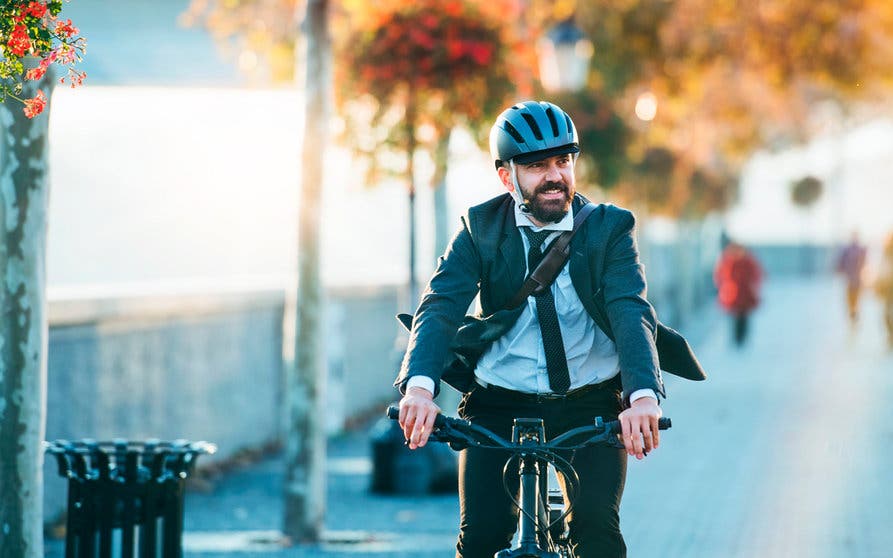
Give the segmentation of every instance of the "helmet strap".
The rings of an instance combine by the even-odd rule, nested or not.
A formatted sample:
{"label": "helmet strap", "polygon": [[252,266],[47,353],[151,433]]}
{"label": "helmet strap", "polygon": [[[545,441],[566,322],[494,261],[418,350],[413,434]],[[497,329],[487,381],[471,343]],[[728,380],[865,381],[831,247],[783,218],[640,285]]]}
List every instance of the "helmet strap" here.
{"label": "helmet strap", "polygon": [[520,210],[525,214],[529,214],[530,210],[528,205],[525,201],[517,178],[517,169],[513,160],[509,160],[511,175],[514,188],[510,193]]}

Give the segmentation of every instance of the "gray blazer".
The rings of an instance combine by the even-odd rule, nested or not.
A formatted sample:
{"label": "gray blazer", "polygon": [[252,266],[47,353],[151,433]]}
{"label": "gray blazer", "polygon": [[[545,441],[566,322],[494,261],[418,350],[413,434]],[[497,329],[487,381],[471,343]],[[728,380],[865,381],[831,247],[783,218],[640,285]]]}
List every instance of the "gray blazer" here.
{"label": "gray blazer", "polygon": [[[470,385],[477,357],[495,340],[511,328],[524,308],[504,309],[523,283],[526,266],[522,239],[515,223],[513,199],[506,193],[470,209],[462,219],[462,227],[450,243],[427,287],[412,322],[408,346],[395,384],[402,389],[410,377],[421,374],[432,378],[438,391],[441,378],[463,392]],[[648,388],[665,396],[660,368],[690,379],[703,380],[705,375],[687,342],[681,335],[659,323],[653,308],[646,298],[646,283],[635,240],[635,221],[632,212],[609,204],[599,204],[574,236],[570,245],[569,272],[574,287],[587,312],[601,329],[614,340],[618,352],[624,399],[636,390]],[[465,317],[466,310],[480,291],[481,314],[475,317]],[[574,210],[578,209],[588,201],[578,194],[573,201]]]}

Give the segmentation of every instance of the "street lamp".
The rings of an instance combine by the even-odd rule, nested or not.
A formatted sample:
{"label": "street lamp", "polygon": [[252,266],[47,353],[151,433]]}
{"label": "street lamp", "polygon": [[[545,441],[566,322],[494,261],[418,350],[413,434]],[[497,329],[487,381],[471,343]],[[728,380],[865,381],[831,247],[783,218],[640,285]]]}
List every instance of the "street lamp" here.
{"label": "street lamp", "polygon": [[635,106],[635,114],[642,122],[651,122],[656,117],[658,105],[657,98],[651,91],[646,91],[638,96]]}
{"label": "street lamp", "polygon": [[555,25],[538,43],[538,51],[541,83],[546,91],[553,93],[573,91],[579,91],[586,85],[590,61],[593,55],[594,49],[592,42],[585,35],[574,23],[572,18],[568,18]]}

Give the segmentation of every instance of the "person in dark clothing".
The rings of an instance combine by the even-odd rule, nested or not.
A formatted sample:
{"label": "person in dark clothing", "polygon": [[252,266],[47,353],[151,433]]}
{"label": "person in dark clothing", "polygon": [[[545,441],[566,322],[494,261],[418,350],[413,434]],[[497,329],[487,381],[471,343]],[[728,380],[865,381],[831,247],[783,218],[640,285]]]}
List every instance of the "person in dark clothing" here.
{"label": "person in dark clothing", "polygon": [[[574,165],[580,149],[572,118],[554,103],[529,101],[504,110],[491,130],[490,146],[497,173],[507,193],[469,209],[431,279],[414,316],[407,351],[395,384],[402,393],[399,421],[411,449],[425,446],[439,408],[433,399],[439,392],[445,364],[450,362],[456,336],[470,303],[479,295],[481,315],[489,318],[477,341],[488,339],[461,385],[464,394],[458,414],[508,438],[514,417],[543,417],[548,439],[599,416],[622,421],[624,450],[601,447],[576,452],[572,460],[581,477],[582,491],[569,522],[570,536],[578,556],[626,557],[626,548],[618,523],[628,455],[640,459],[659,446],[658,418],[662,415],[657,398],[664,394],[655,338],[661,327],[646,296],[645,276],[637,251],[633,213],[604,203],[591,213],[571,242],[569,260],[544,295],[530,297],[517,308],[505,309],[527,274],[561,231],[571,230],[574,216],[588,201],[575,191]],[[509,546],[517,521],[517,510],[503,490],[502,475],[505,455],[498,451],[473,448],[460,452],[460,529],[456,557],[483,558]],[[680,344],[681,368],[702,380],[704,374],[683,338],[674,332]]]}
{"label": "person in dark clothing", "polygon": [[846,284],[846,301],[849,320],[852,327],[857,324],[859,316],[859,305],[863,284],[863,271],[866,263],[867,249],[860,241],[857,233],[853,233],[851,240],[847,245],[842,248],[838,256],[836,267],[837,272],[844,276]]}
{"label": "person in dark clothing", "polygon": [[763,276],[763,270],[756,258],[742,245],[734,241],[729,243],[721,255],[714,272],[714,280],[718,290],[718,300],[721,306],[732,316],[733,324],[733,340],[736,346],[741,347],[747,339],[750,313],[760,304],[760,288]]}

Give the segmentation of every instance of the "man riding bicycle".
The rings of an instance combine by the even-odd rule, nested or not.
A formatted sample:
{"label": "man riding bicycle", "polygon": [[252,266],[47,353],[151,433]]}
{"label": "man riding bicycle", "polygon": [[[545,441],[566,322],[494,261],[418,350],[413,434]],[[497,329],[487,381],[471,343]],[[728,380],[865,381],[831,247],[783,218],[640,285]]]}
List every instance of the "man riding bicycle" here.
{"label": "man riding bicycle", "polygon": [[[634,214],[611,204],[598,204],[572,238],[568,261],[548,288],[513,308],[508,304],[558,235],[573,228],[574,216],[589,202],[575,191],[574,163],[580,150],[577,133],[570,116],[553,103],[532,101],[516,104],[500,114],[490,133],[490,151],[506,193],[469,209],[430,281],[412,321],[409,345],[395,385],[401,390],[400,423],[412,450],[426,444],[439,408],[433,400],[443,379],[465,392],[459,408],[460,416],[509,438],[514,417],[544,418],[547,438],[591,422],[594,416],[620,419],[625,451],[601,446],[576,451],[570,458],[580,477],[581,491],[569,521],[570,537],[577,556],[614,558],[627,555],[618,523],[628,455],[639,459],[659,446],[659,395],[665,396],[660,368],[694,379],[704,375],[683,337],[659,324],[646,295],[645,277],[636,246]],[[461,522],[456,557],[485,558],[509,546],[517,521],[517,511],[503,489],[504,452],[469,447],[460,454],[459,484]],[[479,295],[480,316],[463,335],[458,335],[468,306]],[[467,339],[480,348],[476,353],[461,344]]]}

